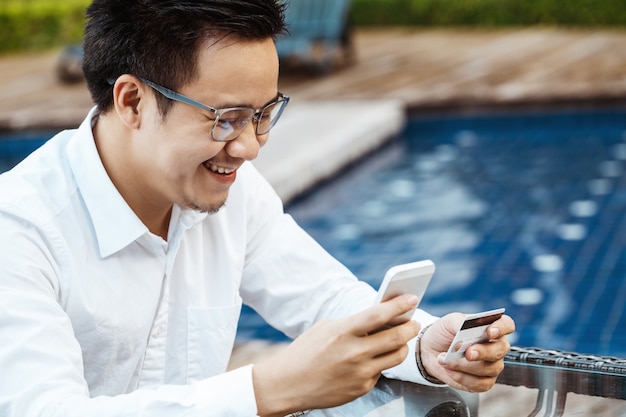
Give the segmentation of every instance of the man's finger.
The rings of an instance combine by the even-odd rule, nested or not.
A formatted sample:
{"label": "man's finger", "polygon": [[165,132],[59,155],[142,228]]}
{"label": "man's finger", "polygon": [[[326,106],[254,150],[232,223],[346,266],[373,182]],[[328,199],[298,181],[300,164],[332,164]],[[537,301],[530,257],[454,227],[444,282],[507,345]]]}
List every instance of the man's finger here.
{"label": "man's finger", "polygon": [[403,362],[407,355],[409,351],[408,345],[405,342],[403,345],[394,349],[383,352],[373,358],[371,364],[377,369],[383,370],[391,368]]}
{"label": "man's finger", "polygon": [[377,304],[349,318],[352,324],[354,333],[358,335],[362,335],[374,333],[393,321],[397,317],[416,307],[419,301],[417,296],[409,294],[405,294],[379,304]]}
{"label": "man's finger", "polygon": [[513,333],[515,330],[515,324],[511,317],[504,315],[501,318],[489,326],[489,328],[487,329],[490,339],[496,339],[509,334]]}
{"label": "man's finger", "polygon": [[421,326],[415,321],[410,320],[402,324],[381,331],[370,336],[371,344],[376,351],[374,354],[377,356],[392,352],[406,346],[408,341],[417,336]]}

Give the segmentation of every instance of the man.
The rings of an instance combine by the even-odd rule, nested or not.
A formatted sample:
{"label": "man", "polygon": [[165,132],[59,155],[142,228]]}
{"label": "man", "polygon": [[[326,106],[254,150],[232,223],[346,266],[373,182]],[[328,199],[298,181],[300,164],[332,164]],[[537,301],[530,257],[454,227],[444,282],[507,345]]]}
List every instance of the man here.
{"label": "man", "polygon": [[[283,212],[280,200],[251,165],[289,99],[277,91],[278,61],[272,38],[283,30],[283,7],[275,0],[97,0],[88,8],[84,42],[84,73],[96,106],[77,130],[62,132],[0,179],[0,336],[0,415],[11,417],[58,416],[278,416],[299,410],[343,404],[371,390],[383,370],[390,376],[426,383],[441,383],[476,392],[490,389],[501,369],[514,323],[507,316],[489,327],[493,342],[469,348],[466,358],[444,365],[438,358],[448,346],[463,315],[453,314],[438,320],[419,310],[413,320],[379,330],[418,302],[415,296],[401,296],[372,308],[375,291],[355,277],[314,242]],[[226,373],[242,302],[252,306],[273,325],[297,339],[278,356]],[[420,324],[422,329],[420,348],[415,352]]]}

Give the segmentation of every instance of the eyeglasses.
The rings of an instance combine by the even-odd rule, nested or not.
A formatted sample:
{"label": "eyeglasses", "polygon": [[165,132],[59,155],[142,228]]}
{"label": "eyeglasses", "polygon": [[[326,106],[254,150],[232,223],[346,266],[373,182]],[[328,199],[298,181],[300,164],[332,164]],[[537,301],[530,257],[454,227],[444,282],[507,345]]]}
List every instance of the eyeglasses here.
{"label": "eyeglasses", "polygon": [[138,77],[142,82],[169,99],[190,105],[207,111],[215,115],[215,119],[211,132],[212,139],[219,142],[224,142],[233,140],[237,138],[251,121],[256,122],[256,127],[255,131],[257,135],[263,135],[268,133],[271,128],[275,125],[289,101],[289,97],[279,92],[276,100],[266,105],[260,109],[255,109],[248,107],[236,107],[219,109],[203,104],[181,94],[145,79]]}

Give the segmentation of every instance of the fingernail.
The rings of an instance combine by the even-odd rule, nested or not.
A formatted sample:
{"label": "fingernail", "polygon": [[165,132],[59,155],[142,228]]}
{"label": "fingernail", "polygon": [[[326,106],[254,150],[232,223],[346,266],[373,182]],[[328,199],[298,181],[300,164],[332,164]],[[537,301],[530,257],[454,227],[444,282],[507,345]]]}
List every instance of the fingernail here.
{"label": "fingernail", "polygon": [[479,354],[478,352],[474,350],[470,350],[469,359],[469,360],[474,361],[478,359],[479,358]]}
{"label": "fingernail", "polygon": [[496,339],[497,338],[500,336],[500,329],[498,328],[492,328],[490,331],[491,337],[492,339]]}
{"label": "fingernail", "polygon": [[417,296],[413,295],[411,295],[407,300],[410,305],[413,306],[417,305],[419,300]]}

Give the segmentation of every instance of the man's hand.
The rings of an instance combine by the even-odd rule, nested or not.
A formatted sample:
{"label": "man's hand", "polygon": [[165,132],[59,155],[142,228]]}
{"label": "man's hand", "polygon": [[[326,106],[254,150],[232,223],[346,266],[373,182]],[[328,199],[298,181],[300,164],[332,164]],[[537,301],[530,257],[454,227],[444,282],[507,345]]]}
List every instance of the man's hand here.
{"label": "man's hand", "polygon": [[412,295],[404,295],[369,308],[355,315],[339,320],[325,320],[318,322],[281,352],[254,366],[253,380],[259,416],[283,416],[291,412],[314,408],[326,408],[346,403],[369,392],[375,385],[382,371],[400,364],[405,358],[408,352],[407,342],[419,333],[419,325],[413,321],[407,321],[390,328],[385,327],[417,304],[418,298]]}
{"label": "man's hand", "polygon": [[459,313],[452,313],[434,322],[423,335],[420,346],[422,364],[429,374],[452,387],[471,392],[483,392],[488,390],[495,384],[497,377],[502,371],[504,367],[504,357],[511,347],[505,335],[511,334],[515,329],[514,321],[510,317],[505,315],[490,325],[487,329],[487,334],[490,338],[490,342],[472,345],[467,350],[464,357],[447,363],[442,362],[446,352],[465,316]]}

